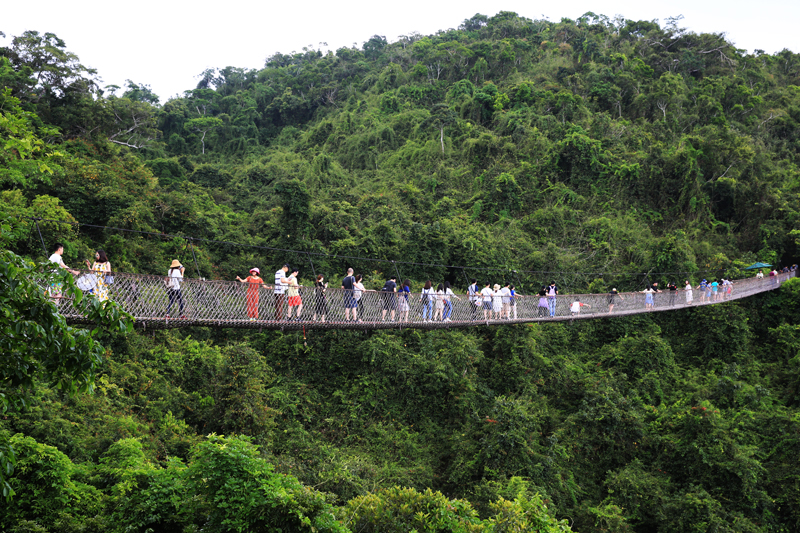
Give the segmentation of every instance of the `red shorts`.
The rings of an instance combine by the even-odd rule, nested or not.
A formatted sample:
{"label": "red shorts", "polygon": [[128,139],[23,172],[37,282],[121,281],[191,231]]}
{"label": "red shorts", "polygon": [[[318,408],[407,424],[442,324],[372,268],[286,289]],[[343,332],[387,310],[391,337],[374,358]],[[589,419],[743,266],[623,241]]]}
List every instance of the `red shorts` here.
{"label": "red shorts", "polygon": [[293,296],[288,298],[288,306],[290,307],[302,305],[302,301],[300,296]]}

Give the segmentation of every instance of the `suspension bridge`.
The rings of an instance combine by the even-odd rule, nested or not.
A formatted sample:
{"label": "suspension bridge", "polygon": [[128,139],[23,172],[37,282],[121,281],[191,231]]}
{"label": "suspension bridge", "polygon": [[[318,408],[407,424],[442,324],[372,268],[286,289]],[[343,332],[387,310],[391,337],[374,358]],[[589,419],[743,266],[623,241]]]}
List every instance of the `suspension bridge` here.
{"label": "suspension bridge", "polygon": [[[84,272],[77,279],[78,287],[91,294],[102,285],[109,298],[133,316],[135,327],[147,329],[177,328],[195,326],[265,330],[346,329],[356,330],[417,328],[421,329],[458,328],[485,325],[540,323],[604,318],[676,310],[722,303],[777,289],[788,279],[795,276],[795,271],[768,277],[734,280],[729,290],[721,284],[716,292],[693,290],[664,291],[652,294],[653,304],[648,304],[647,294],[639,292],[613,294],[571,294],[542,299],[537,295],[518,294],[512,299],[496,295],[471,298],[463,294],[450,295],[449,304],[437,295],[375,291],[364,291],[359,295],[339,288],[299,287],[298,294],[302,306],[292,305],[286,295],[277,296],[272,289],[238,282],[182,279],[179,289],[170,288],[170,280],[163,276],[121,273],[105,274],[101,283],[93,272]],[[89,323],[70,300],[65,298],[58,301],[59,310],[70,324]]]}

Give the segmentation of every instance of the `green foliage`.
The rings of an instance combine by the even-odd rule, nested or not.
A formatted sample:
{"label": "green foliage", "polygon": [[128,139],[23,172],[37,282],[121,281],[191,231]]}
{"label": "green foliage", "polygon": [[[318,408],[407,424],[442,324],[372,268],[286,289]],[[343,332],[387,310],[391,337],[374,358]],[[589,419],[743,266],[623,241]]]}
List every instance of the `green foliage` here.
{"label": "green foliage", "polygon": [[[0,52],[0,173],[0,203],[9,214],[143,231],[141,235],[47,221],[4,225],[5,269],[7,304],[4,401],[27,406],[0,419],[0,467],[15,494],[3,529],[25,531],[310,530],[565,531],[564,518],[580,531],[793,531],[798,529],[799,283],[795,278],[770,294],[692,310],[554,324],[438,331],[261,333],[201,328],[120,336],[102,334],[106,349],[96,348],[93,331],[65,327],[41,286],[71,282],[19,257],[40,257],[39,229],[47,246],[63,240],[70,265],[102,247],[117,270],[162,275],[170,260],[197,261],[201,277],[230,280],[256,264],[266,273],[288,261],[311,278],[311,264],[333,284],[352,266],[377,290],[389,273],[410,279],[415,290],[428,278],[464,289],[468,278],[516,283],[520,295],[531,295],[553,277],[563,293],[641,290],[643,282],[739,276],[737,268],[758,260],[782,265],[799,262],[798,126],[800,56],[791,52],[746,54],[717,34],[695,34],[679,27],[677,17],[660,24],[587,13],[574,20],[533,20],[502,11],[493,17],[477,14],[455,29],[390,41],[376,34],[359,47],[274,54],[261,69],[207,69],[195,87],[161,105],[145,83],[99,91],[95,77],[56,35],[25,32]],[[115,307],[82,299],[99,322],[120,319]],[[71,396],[57,388],[92,384],[95,394]],[[33,472],[40,463],[57,483],[46,488]],[[293,253],[234,246],[231,242],[302,251]],[[400,260],[395,264],[342,256]]]}

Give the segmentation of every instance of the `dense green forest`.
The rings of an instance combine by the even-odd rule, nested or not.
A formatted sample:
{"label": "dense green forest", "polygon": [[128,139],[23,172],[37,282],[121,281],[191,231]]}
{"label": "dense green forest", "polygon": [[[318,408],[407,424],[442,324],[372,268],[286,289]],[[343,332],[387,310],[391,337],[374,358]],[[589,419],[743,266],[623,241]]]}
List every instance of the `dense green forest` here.
{"label": "dense green forest", "polygon": [[586,14],[575,20],[530,20],[505,11],[493,17],[477,15],[435,35],[411,34],[391,43],[377,34],[359,47],[275,54],[259,69],[211,68],[181,97],[162,102],[143,79],[109,87],[55,34],[28,31],[0,50],[0,289],[0,476],[6,498],[0,510],[0,530],[17,532],[304,531],[403,532],[480,531],[791,532],[800,530],[800,282],[793,278],[777,291],[711,307],[566,324],[484,327],[445,331],[265,333],[203,328],[131,333],[115,305],[84,299],[97,329],[67,328],[45,295],[25,282],[56,241],[65,243],[64,261],[74,268],[103,248],[117,271],[162,274],[176,257],[192,276],[229,280],[257,265],[266,275],[286,262],[299,265],[304,282],[319,272],[335,283],[352,266],[375,289],[396,269],[417,288],[428,278],[465,288],[467,276],[513,281],[526,293],[553,279],[567,292],[641,289],[643,283],[742,274],[741,267],[758,260],[781,266],[800,262],[800,53],[738,50],[721,35],[688,33],[676,17],[663,24]]}

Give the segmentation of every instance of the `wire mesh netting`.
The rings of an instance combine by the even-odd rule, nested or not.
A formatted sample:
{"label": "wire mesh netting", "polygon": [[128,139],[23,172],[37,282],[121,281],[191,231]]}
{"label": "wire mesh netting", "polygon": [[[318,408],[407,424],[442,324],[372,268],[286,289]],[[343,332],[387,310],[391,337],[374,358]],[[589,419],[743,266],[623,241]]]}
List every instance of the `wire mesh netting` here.
{"label": "wire mesh netting", "polygon": [[[715,290],[685,289],[653,293],[631,292],[615,294],[573,294],[551,297],[521,294],[511,297],[498,291],[472,297],[462,294],[445,295],[434,292],[430,294],[375,291],[353,291],[322,287],[299,287],[296,294],[276,294],[271,286],[225,281],[213,281],[185,278],[179,281],[161,276],[119,273],[108,273],[101,279],[93,272],[83,272],[76,279],[77,286],[92,298],[102,291],[134,317],[137,326],[151,328],[202,326],[278,329],[352,329],[465,327],[474,325],[540,322],[587,319],[665,311],[727,302],[778,288],[796,272],[791,272],[761,279],[751,278],[733,281],[731,285],[721,285]],[[87,321],[68,299],[58,298],[59,311],[73,324]]]}

